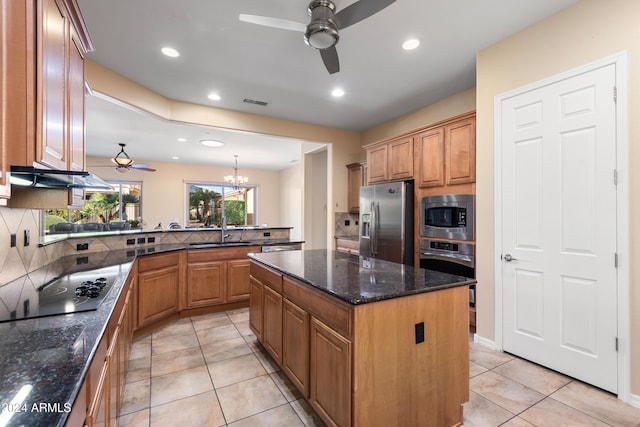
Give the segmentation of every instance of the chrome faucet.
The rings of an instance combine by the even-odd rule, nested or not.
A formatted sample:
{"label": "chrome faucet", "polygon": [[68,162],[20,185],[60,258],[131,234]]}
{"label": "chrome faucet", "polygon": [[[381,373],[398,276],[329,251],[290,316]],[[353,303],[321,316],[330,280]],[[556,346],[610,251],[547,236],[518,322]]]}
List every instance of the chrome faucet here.
{"label": "chrome faucet", "polygon": [[224,243],[227,238],[231,235],[227,234],[226,235],[227,227],[227,221],[226,216],[223,215],[221,218],[221,243]]}

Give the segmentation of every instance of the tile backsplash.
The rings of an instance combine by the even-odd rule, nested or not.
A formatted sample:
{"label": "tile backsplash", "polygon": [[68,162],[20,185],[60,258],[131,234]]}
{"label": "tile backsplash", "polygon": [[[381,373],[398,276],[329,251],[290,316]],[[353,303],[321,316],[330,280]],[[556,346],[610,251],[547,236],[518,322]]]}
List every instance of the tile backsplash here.
{"label": "tile backsplash", "polygon": [[358,223],[359,219],[359,215],[346,212],[335,212],[335,236],[357,236],[358,234],[359,227]]}

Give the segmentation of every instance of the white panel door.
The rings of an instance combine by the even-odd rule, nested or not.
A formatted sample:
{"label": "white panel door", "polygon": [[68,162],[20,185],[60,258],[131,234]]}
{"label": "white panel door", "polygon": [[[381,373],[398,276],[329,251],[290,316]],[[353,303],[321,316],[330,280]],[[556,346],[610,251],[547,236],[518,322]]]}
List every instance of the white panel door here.
{"label": "white panel door", "polygon": [[502,286],[503,346],[504,350],[615,393],[617,389],[617,277],[615,264],[616,242],[616,191],[614,177],[616,165],[616,109],[614,97],[615,68],[612,64],[511,97],[502,102],[501,138],[502,142]]}

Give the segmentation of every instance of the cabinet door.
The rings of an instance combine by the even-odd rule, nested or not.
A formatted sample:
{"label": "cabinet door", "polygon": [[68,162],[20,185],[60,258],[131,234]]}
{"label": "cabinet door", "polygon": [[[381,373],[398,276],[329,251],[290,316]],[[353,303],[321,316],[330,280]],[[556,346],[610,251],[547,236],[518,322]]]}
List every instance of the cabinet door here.
{"label": "cabinet door", "polygon": [[444,129],[440,127],[421,133],[416,136],[416,143],[419,144],[419,159],[418,184],[420,188],[442,186],[444,185]]}
{"label": "cabinet door", "polygon": [[[72,35],[69,52],[68,97],[68,117],[69,133],[68,131],[69,142],[68,146],[69,152],[69,169],[76,171],[85,171],[85,142],[84,138],[85,134],[84,122],[85,102],[84,60],[80,44],[75,35],[73,30]],[[70,196],[69,204],[73,206],[82,206],[84,203],[84,189],[73,189],[69,192]]]}
{"label": "cabinet door", "polygon": [[379,146],[373,147],[367,150],[367,183],[369,184],[377,182],[383,182],[388,180],[388,146],[384,144]]}
{"label": "cabinet door", "polygon": [[414,153],[413,146],[413,137],[406,137],[389,143],[389,171],[388,175],[390,180],[396,180],[409,179],[413,178]]}
{"label": "cabinet door", "polygon": [[283,305],[283,353],[282,368],[291,380],[303,394],[307,399],[309,396],[309,337],[310,315],[305,311],[290,301],[285,299]]}
{"label": "cabinet door", "polygon": [[249,299],[250,289],[249,281],[250,271],[250,260],[248,259],[233,260],[227,261],[227,288],[226,301],[228,302],[245,301]]}
{"label": "cabinet door", "polygon": [[120,385],[121,353],[122,349],[121,347],[122,343],[120,326],[118,326],[113,333],[111,345],[107,354],[107,362],[109,366],[109,386],[106,392],[110,395],[108,399],[109,405],[109,417],[115,419],[117,416],[119,409]]}
{"label": "cabinet door", "polygon": [[258,341],[262,342],[263,320],[263,294],[264,284],[252,276],[250,278],[250,289],[249,324],[251,329],[257,337]]}
{"label": "cabinet door", "polygon": [[360,188],[363,184],[363,172],[364,166],[360,163],[355,163],[353,164],[347,165],[348,173],[348,211],[352,213],[359,213],[359,206]]}
{"label": "cabinet door", "polygon": [[69,23],[66,18],[65,7],[59,0],[41,0],[43,6],[38,12],[41,32],[39,34],[38,43],[40,58],[40,66],[38,70],[38,80],[41,84],[37,86],[38,111],[37,118],[37,159],[54,168],[63,170],[67,168],[68,154],[66,143],[67,120],[66,113],[67,84],[66,80],[68,71],[66,51],[69,34]]}
{"label": "cabinet door", "polygon": [[186,306],[190,308],[220,304],[225,301],[225,288],[224,284],[225,274],[225,263],[222,261],[211,261],[199,263],[187,263]]}
{"label": "cabinet door", "polygon": [[97,383],[97,387],[94,395],[92,399],[93,403],[87,415],[86,422],[87,427],[110,427],[109,402],[110,395],[109,390],[109,365],[106,360],[103,365],[98,378],[96,379]]}
{"label": "cabinet door", "polygon": [[326,423],[333,426],[351,426],[351,343],[343,337],[320,321],[312,317],[310,331],[310,402],[315,411],[319,413]]}
{"label": "cabinet door", "polygon": [[264,286],[263,291],[263,321],[262,342],[264,346],[274,359],[278,365],[282,365],[282,296],[273,290],[268,286]]}
{"label": "cabinet door", "polygon": [[475,118],[463,120],[446,127],[445,163],[446,179],[446,184],[451,185],[469,183],[475,182]]}
{"label": "cabinet door", "polygon": [[179,271],[178,266],[140,273],[138,277],[138,294],[137,296],[138,306],[137,315],[138,313],[137,326],[140,327],[152,323],[178,311],[179,293],[178,295],[179,275]]}

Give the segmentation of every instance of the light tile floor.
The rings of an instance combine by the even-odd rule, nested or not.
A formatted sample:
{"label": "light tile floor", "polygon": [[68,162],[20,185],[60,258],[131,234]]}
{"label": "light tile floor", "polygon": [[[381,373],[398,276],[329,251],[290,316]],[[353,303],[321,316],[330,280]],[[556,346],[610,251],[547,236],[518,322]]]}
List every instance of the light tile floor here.
{"label": "light tile floor", "polygon": [[[119,425],[127,427],[196,426],[234,426],[266,427],[325,426],[323,423],[257,342],[248,325],[248,309],[242,309],[178,320],[134,341]],[[465,427],[478,426],[619,426],[640,427],[640,409],[625,404],[612,395],[508,354],[492,351],[474,343],[470,343],[470,400],[464,407]]]}

